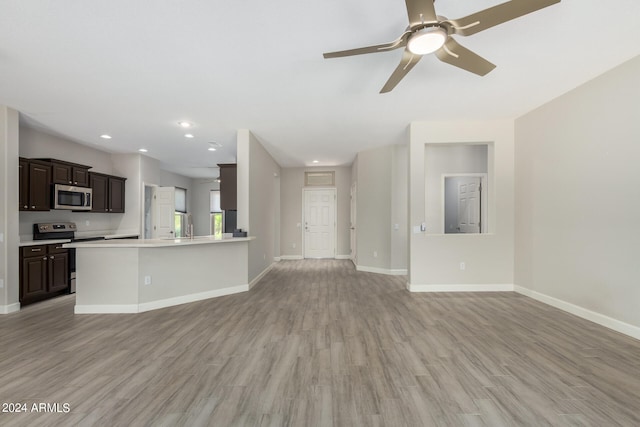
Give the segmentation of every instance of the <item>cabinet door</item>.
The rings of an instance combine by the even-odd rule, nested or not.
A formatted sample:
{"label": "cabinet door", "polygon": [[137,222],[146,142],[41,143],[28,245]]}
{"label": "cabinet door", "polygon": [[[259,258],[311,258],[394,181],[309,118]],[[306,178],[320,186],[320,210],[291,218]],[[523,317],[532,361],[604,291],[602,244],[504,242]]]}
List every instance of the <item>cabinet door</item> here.
{"label": "cabinet door", "polygon": [[20,159],[19,162],[19,210],[29,210],[29,170],[28,161]]}
{"label": "cabinet door", "polygon": [[21,273],[20,303],[27,303],[32,300],[41,298],[48,293],[47,288],[47,262],[48,258],[45,254],[37,257],[22,258]]}
{"label": "cabinet door", "polygon": [[237,210],[237,178],[236,165],[227,164],[219,165],[220,169],[220,204],[222,210]]}
{"label": "cabinet door", "polygon": [[68,252],[49,254],[48,259],[48,292],[58,292],[67,289],[69,285],[69,256]]}
{"label": "cabinet door", "polygon": [[74,185],[78,186],[87,187],[89,186],[89,173],[88,169],[76,167],[72,168],[73,180]]}
{"label": "cabinet door", "polygon": [[109,212],[114,213],[125,213],[125,180],[120,178],[114,177],[109,177]]}
{"label": "cabinet door", "polygon": [[73,185],[72,176],[72,166],[68,165],[56,163],[52,163],[52,183],[57,184]]}
{"label": "cabinet door", "polygon": [[51,198],[51,166],[39,163],[29,162],[29,210],[46,211],[50,210]]}
{"label": "cabinet door", "polygon": [[93,191],[92,198],[93,196],[92,208],[91,212],[108,212],[108,204],[107,200],[108,194],[108,177],[109,176],[91,173],[89,175],[89,184]]}

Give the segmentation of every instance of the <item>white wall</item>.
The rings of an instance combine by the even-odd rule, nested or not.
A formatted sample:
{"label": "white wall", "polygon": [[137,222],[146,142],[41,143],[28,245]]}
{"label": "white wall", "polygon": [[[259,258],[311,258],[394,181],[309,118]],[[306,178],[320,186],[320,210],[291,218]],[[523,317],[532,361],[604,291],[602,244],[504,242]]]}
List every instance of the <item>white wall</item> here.
{"label": "white wall", "polygon": [[279,204],[280,180],[281,171],[279,166],[254,135],[247,130],[239,130],[237,137],[237,174],[238,178],[237,195],[238,209],[237,226],[257,238],[249,243],[249,278],[250,284],[269,268],[275,257],[281,255],[277,252],[276,243],[280,230]]}
{"label": "white wall", "polygon": [[640,252],[640,234],[633,224],[640,216],[640,167],[640,56],[523,116],[516,121],[516,222],[515,273],[516,285],[524,288],[529,294],[640,338],[640,270],[637,257]]}
{"label": "white wall", "polygon": [[303,203],[304,173],[311,171],[335,171],[335,186],[337,194],[337,216],[336,255],[347,257],[350,253],[350,238],[349,234],[350,220],[350,201],[351,167],[345,167],[282,168],[281,173],[280,185],[281,199],[280,222],[281,229],[280,246],[280,255],[287,257],[303,257],[303,251],[302,240],[303,236],[302,217]]}
{"label": "white wall", "polygon": [[[413,122],[410,129],[409,166],[410,226],[409,284],[412,291],[465,290],[513,290],[513,250],[514,228],[513,222],[514,202],[513,196],[514,166],[514,131],[512,121],[491,121],[487,122]],[[491,233],[479,235],[442,234],[433,235],[413,230],[427,220],[425,197],[426,151],[427,144],[475,143],[492,143],[489,148],[489,200],[492,208],[489,213],[489,229]],[[460,270],[460,262],[465,262],[466,270]]]}
{"label": "white wall", "polygon": [[2,285],[0,289],[0,315],[19,310],[19,251],[18,246],[19,242],[18,227],[19,222],[18,213],[18,164],[19,118],[18,112],[10,108],[0,105],[0,198],[1,202],[0,209],[0,232],[3,238],[0,242],[0,278]]}

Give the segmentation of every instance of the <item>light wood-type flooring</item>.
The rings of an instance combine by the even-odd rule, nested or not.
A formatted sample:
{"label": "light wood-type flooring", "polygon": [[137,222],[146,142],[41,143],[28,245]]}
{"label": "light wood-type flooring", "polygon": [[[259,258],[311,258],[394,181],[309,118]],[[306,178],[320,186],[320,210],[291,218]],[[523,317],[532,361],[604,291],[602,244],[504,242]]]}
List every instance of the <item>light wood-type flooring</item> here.
{"label": "light wood-type flooring", "polygon": [[640,426],[640,342],[512,292],[413,294],[404,289],[406,278],[356,272],[350,261],[336,260],[281,261],[249,292],[133,315],[73,315],[74,295],[27,307],[21,312],[0,317],[0,403],[20,403],[69,403],[70,413],[0,413],[0,426],[131,426],[144,425],[173,426],[509,426]]}

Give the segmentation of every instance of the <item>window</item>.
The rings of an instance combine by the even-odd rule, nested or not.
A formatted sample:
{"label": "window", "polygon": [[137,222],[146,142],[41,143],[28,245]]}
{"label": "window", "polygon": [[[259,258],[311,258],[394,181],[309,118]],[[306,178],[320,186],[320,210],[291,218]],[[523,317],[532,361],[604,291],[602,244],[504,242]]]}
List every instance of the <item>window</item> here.
{"label": "window", "polygon": [[223,213],[220,207],[220,191],[216,190],[212,190],[210,193],[210,234],[217,236],[222,236],[223,230]]}
{"label": "window", "polygon": [[187,211],[187,205],[186,201],[187,195],[187,190],[183,188],[177,187],[175,187],[175,211],[177,212],[186,213]]}
{"label": "window", "polygon": [[305,172],[305,186],[335,186],[335,171],[318,171],[316,172]]}

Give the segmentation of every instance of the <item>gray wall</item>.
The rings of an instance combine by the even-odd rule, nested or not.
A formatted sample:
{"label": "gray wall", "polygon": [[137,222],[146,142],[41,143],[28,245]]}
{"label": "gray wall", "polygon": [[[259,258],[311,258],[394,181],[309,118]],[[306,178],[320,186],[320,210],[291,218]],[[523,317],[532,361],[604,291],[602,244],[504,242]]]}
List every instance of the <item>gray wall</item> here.
{"label": "gray wall", "polygon": [[357,210],[356,230],[357,238],[357,264],[358,268],[385,273],[401,272],[407,268],[407,176],[407,147],[397,145],[391,145],[359,152],[355,164],[355,179],[357,191]]}
{"label": "gray wall", "polygon": [[211,231],[210,228],[210,191],[215,190],[219,190],[219,183],[210,178],[201,178],[197,179],[193,179],[192,190],[192,197],[191,204],[194,229],[194,235],[209,235]]}
{"label": "gray wall", "polygon": [[[498,121],[468,122],[415,122],[411,124],[409,155],[409,195],[411,202],[409,216],[411,230],[410,237],[410,252],[409,281],[411,290],[505,290],[513,288],[513,242],[514,236],[513,219],[514,205],[513,194],[514,166],[513,161],[514,133],[512,120]],[[427,151],[432,144],[448,144],[489,143],[487,169],[491,171],[488,182],[488,228],[490,232],[486,234],[429,234],[420,231],[420,224],[430,218],[426,201]],[[440,221],[429,220],[427,230],[436,226]],[[460,270],[460,262],[466,263],[466,270]]]}
{"label": "gray wall", "polygon": [[18,246],[19,242],[18,227],[18,151],[19,129],[19,116],[18,112],[10,108],[0,105],[0,232],[3,236],[0,246],[0,279],[2,283],[0,290],[0,314],[19,310],[19,273]]}
{"label": "gray wall", "polygon": [[239,130],[237,137],[237,163],[238,185],[237,189],[238,203],[238,227],[248,231],[249,235],[257,237],[249,245],[249,282],[260,276],[272,263],[275,257],[280,256],[276,247],[280,232],[280,167],[253,134],[247,130]]}
{"label": "gray wall", "polygon": [[637,257],[640,252],[640,234],[633,224],[640,216],[640,167],[640,56],[556,99],[516,120],[516,220],[515,271],[516,285],[551,298],[635,327],[636,336],[640,336],[640,311],[637,306],[640,299],[640,270]]}
{"label": "gray wall", "polygon": [[286,257],[303,257],[302,239],[303,235],[301,226],[303,205],[302,196],[304,185],[304,173],[308,171],[334,171],[337,196],[337,218],[336,255],[346,257],[350,254],[350,238],[349,234],[350,220],[350,201],[351,167],[341,167],[290,168],[283,168],[280,181],[281,201],[280,219],[281,229],[280,255]]}

